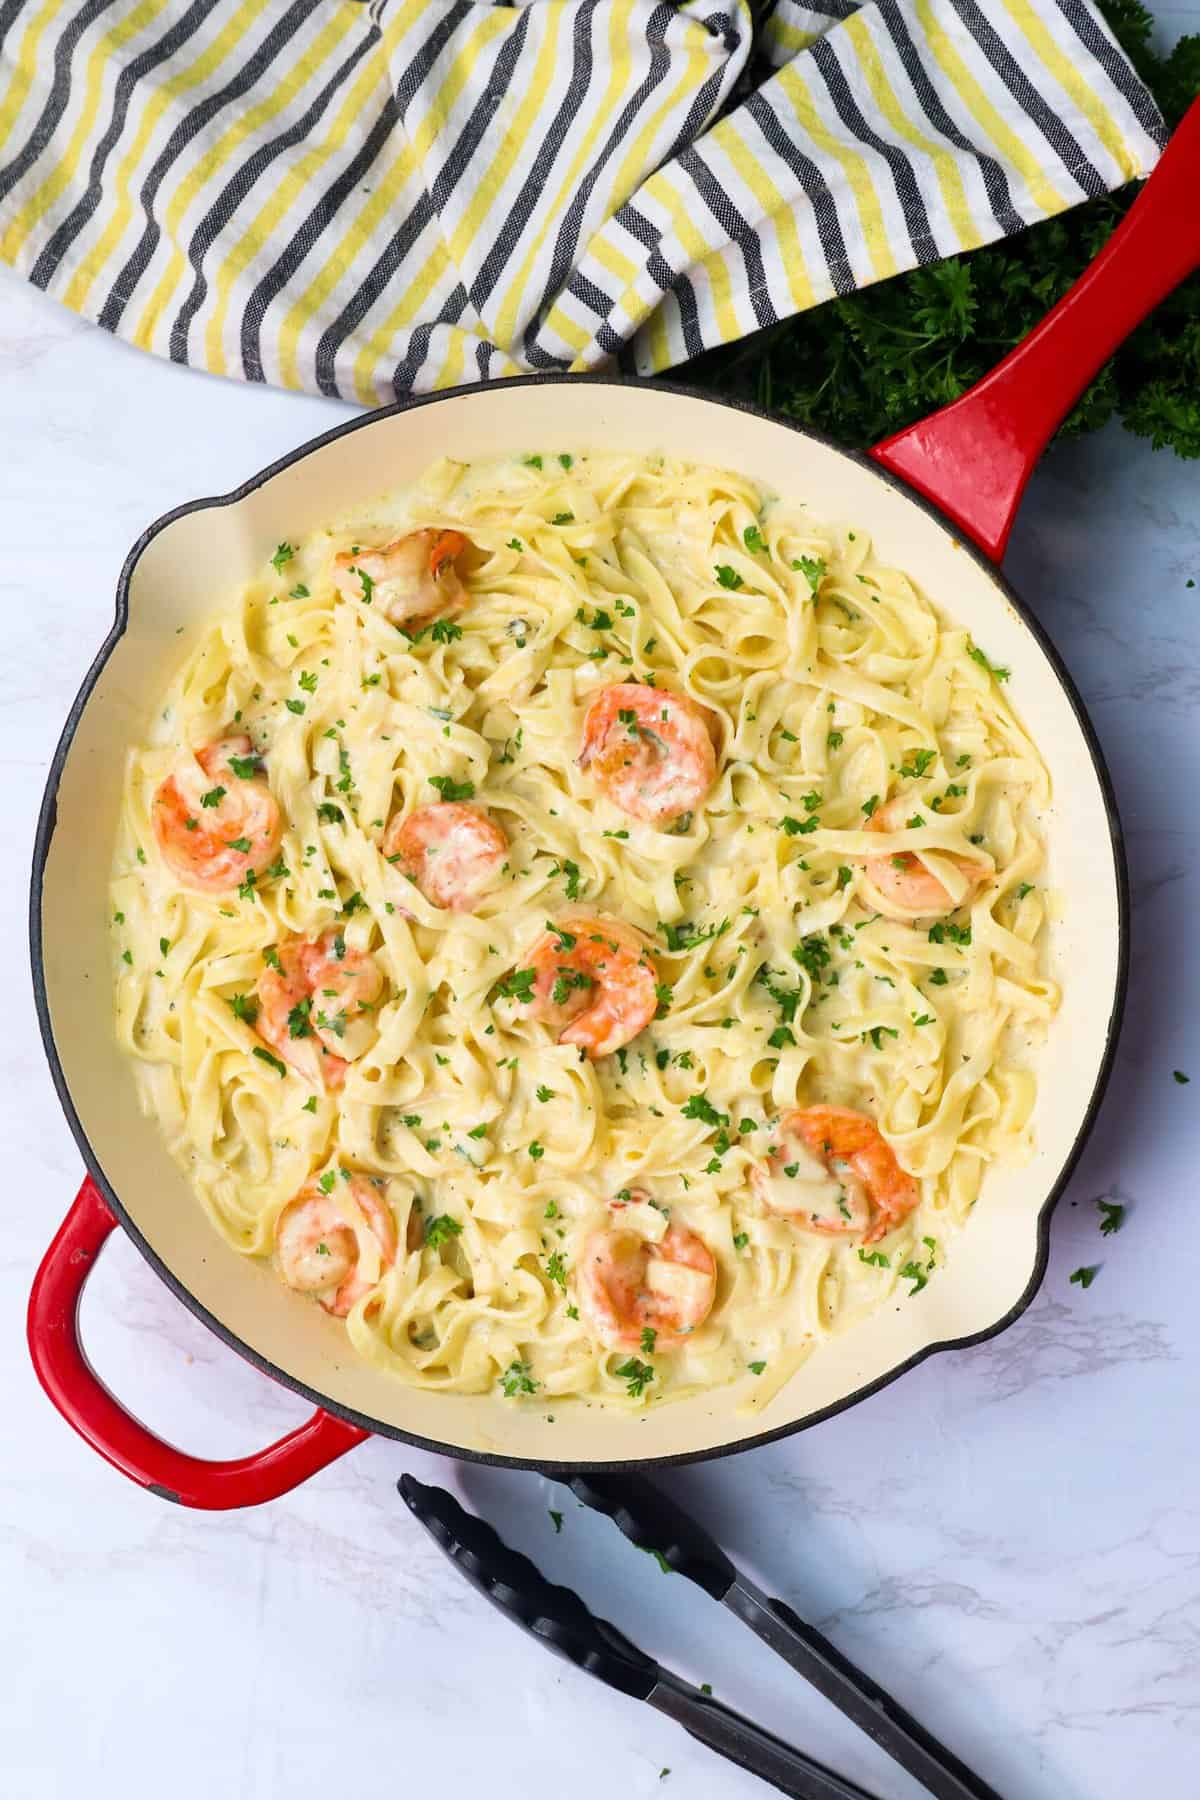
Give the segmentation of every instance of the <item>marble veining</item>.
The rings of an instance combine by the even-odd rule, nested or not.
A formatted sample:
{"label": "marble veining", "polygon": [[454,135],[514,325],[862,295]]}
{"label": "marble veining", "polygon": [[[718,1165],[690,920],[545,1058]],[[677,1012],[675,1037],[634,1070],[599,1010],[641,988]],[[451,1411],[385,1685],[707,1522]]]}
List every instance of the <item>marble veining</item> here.
{"label": "marble veining", "polygon": [[[210,379],[137,356],[0,271],[0,598],[6,642],[0,669],[0,919],[16,970],[0,1035],[0,1131],[10,1180],[0,1255],[0,1354],[7,1414],[0,1464],[0,1788],[14,1800],[211,1800],[437,1791],[516,1800],[610,1800],[613,1795],[745,1800],[765,1790],[660,1719],[556,1662],[481,1603],[411,1521],[394,1490],[402,1470],[445,1482],[657,1655],[889,1800],[914,1800],[919,1789],[705,1597],[639,1554],[550,1480],[449,1464],[374,1440],[274,1507],[214,1518],[178,1512],[132,1489],[71,1435],[40,1396],[23,1348],[23,1311],[30,1275],[80,1177],[38,1044],[24,954],[25,870],[44,773],[70,699],[111,618],[113,586],[127,547],[147,521],[186,497],[225,490],[349,409]],[[822,1427],[741,1458],[679,1471],[667,1481],[767,1589],[779,1593],[879,1678],[1010,1800],[1193,1800],[1200,1788],[1200,1533],[1197,1529],[1195,1167],[1200,1079],[1200,941],[1192,927],[1200,845],[1196,808],[1200,724],[1200,474],[1116,432],[1055,452],[1034,479],[1007,564],[1078,680],[1109,757],[1127,832],[1133,889],[1134,975],[1118,1066],[1097,1128],[1055,1219],[1043,1291],[1011,1331],[975,1349],[932,1358],[898,1384]],[[147,1422],[199,1454],[238,1454],[295,1424],[307,1409],[220,1345],[171,1295],[118,1233],[93,1278],[83,1310],[85,1340],[103,1376]],[[1098,1198],[1126,1207],[1124,1230],[1102,1238]],[[1068,1278],[1080,1264],[1100,1266],[1086,1292]]]}

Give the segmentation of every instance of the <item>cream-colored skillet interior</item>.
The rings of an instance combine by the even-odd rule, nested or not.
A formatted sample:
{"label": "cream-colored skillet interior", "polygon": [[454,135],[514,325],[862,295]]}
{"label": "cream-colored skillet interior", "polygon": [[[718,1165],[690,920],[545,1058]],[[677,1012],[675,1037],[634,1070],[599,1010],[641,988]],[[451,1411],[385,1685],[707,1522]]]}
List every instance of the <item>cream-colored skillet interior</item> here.
{"label": "cream-colored skillet interior", "polygon": [[[650,1406],[751,1373],[757,1411],[818,1345],[903,1293],[924,1294],[995,1161],[1028,1154],[1036,1056],[1059,996],[1045,969],[1042,813],[1050,797],[1045,769],[1002,691],[1010,676],[874,552],[862,525],[830,524],[728,472],[663,457],[538,452],[493,463],[436,462],[411,493],[384,498],[338,528],[290,538],[189,654],[130,763],[112,890],[117,1022],[143,1097],[229,1246],[262,1255],[342,1317],[357,1352],[411,1384],[549,1407],[587,1395],[611,1407]],[[193,756],[236,728],[243,755],[194,775]],[[368,547],[397,543],[407,571],[394,595]],[[422,607],[422,583],[445,610],[406,631],[385,608]],[[797,1105],[815,1112],[822,1156],[785,1122]],[[430,577],[429,553],[451,545],[470,573]],[[865,1139],[883,1175],[856,1175],[853,1146]],[[631,961],[614,934],[632,925],[647,948]],[[251,817],[283,816],[256,848]],[[549,1019],[534,990],[539,967],[550,974]]]}
{"label": "cream-colored skillet interior", "polygon": [[[525,391],[517,441],[544,445],[595,442],[636,451],[695,447],[703,423],[720,422],[725,459],[750,472],[769,469],[765,485],[803,501],[815,517],[861,520],[870,530],[878,558],[906,566],[926,591],[956,595],[947,609],[1011,674],[1023,721],[1049,763],[1054,797],[1047,826],[1053,861],[1045,876],[1064,900],[1055,953],[1091,946],[1092,966],[1109,972],[1077,996],[1068,982],[1064,1011],[1087,1050],[1071,1063],[1049,1058],[1037,1116],[1035,1158],[1020,1174],[988,1176],[1001,1225],[982,1223],[993,1207],[978,1210],[956,1249],[952,1271],[913,1300],[897,1301],[803,1366],[754,1422],[768,1429],[840,1400],[935,1341],[988,1328],[1019,1299],[1037,1258],[1036,1213],[1082,1118],[1100,1058],[1116,974],[1116,892],[1103,798],[1073,714],[1037,644],[973,561],[955,550],[939,526],[857,464],[759,420],[723,412],[691,399],[616,389],[588,389],[589,415],[573,438],[560,413],[571,392]],[[502,1410],[470,1398],[431,1411],[429,1395],[390,1392],[375,1370],[357,1368],[337,1340],[342,1329],[278,1292],[266,1271],[246,1270],[197,1231],[184,1188],[129,1105],[113,1072],[113,1053],[75,1056],[56,1029],[72,1093],[105,1171],[158,1252],[220,1321],[288,1375],[385,1424],[507,1454],[578,1460],[700,1450],[745,1434],[738,1389],[690,1398],[660,1412],[651,1446],[633,1418],[606,1420],[603,1452],[560,1410],[553,1427],[532,1408]],[[216,542],[237,586],[320,496],[326,518],[335,498],[348,514],[383,449],[365,443],[393,434],[389,462],[400,485],[428,461],[431,421],[446,425],[446,451],[484,455],[511,449],[518,426],[514,392],[446,402],[419,415],[384,420],[325,447],[234,508],[179,521],[153,541],[135,573],[132,623],[86,712],[61,799],[66,812],[75,773],[91,764],[104,734],[91,728],[102,716],[128,740],[145,728],[147,701],[179,657],[176,628],[195,629],[214,592],[189,569],[203,542],[210,571]],[[78,999],[80,970],[68,974],[70,955],[89,934],[76,915],[71,928],[55,929],[55,866],[63,836],[60,824],[47,877],[47,970],[52,1010],[68,990]],[[103,804],[77,815],[73,848],[92,837],[91,821],[102,809],[111,831],[117,796],[102,780],[89,789]],[[74,1044],[101,1044],[90,1006],[75,1004]],[[1054,818],[1067,808],[1071,833],[1055,833]],[[420,443],[404,443],[421,416]],[[172,1203],[150,1201],[151,1187]]]}

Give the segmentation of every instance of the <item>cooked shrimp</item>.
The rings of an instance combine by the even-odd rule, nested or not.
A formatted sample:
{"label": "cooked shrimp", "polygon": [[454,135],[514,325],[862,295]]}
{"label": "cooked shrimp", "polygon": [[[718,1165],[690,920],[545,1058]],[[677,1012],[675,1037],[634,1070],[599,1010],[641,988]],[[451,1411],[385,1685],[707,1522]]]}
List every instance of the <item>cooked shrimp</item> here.
{"label": "cooked shrimp", "polygon": [[[865,871],[877,894],[877,910],[887,917],[906,922],[912,918],[939,915],[952,911],[958,904],[938,878],[927,869],[916,853],[904,852],[899,854],[874,856],[865,861]],[[872,831],[892,832],[904,827],[906,812],[915,805],[911,797],[900,794],[875,812],[865,828]],[[976,860],[940,851],[975,887],[987,879],[991,869]]]}
{"label": "cooked shrimp", "polygon": [[534,974],[531,996],[534,1017],[560,1027],[558,1042],[581,1046],[593,1058],[608,1055],[625,1045],[651,1022],[657,1009],[657,970],[639,933],[622,922],[603,915],[571,915],[560,927],[549,922],[547,932],[534,946],[528,962]]}
{"label": "cooked shrimp", "polygon": [[821,1105],[784,1112],[776,1122],[776,1137],[766,1163],[755,1166],[750,1177],[756,1193],[768,1210],[786,1216],[798,1229],[836,1236],[861,1236],[864,1243],[874,1242],[898,1225],[920,1201],[920,1187],[915,1178],[902,1169],[893,1151],[870,1116],[853,1109]]}
{"label": "cooked shrimp", "polygon": [[[285,1283],[298,1291],[316,1294],[326,1311],[342,1319],[395,1261],[398,1239],[394,1220],[377,1187],[364,1176],[354,1175],[347,1181],[338,1180],[327,1194],[316,1180],[310,1182],[281,1211],[276,1226],[276,1247],[280,1274]],[[363,1251],[371,1247],[378,1252],[379,1274],[373,1278],[362,1271]]]}
{"label": "cooked shrimp", "polygon": [[350,1062],[364,1051],[370,1036],[365,1015],[383,992],[383,977],[372,955],[348,948],[339,929],[330,929],[316,942],[294,939],[277,947],[275,964],[265,967],[257,982],[259,1035],[312,1084],[333,1088],[340,1087]]}
{"label": "cooked shrimp", "polygon": [[[576,1292],[580,1311],[591,1333],[610,1350],[672,1349],[703,1324],[715,1301],[717,1272],[715,1258],[701,1238],[681,1225],[672,1224],[659,1243],[650,1242],[631,1230],[610,1229],[597,1232],[585,1243],[576,1278]],[[647,1341],[642,1335],[648,1330],[655,1335]]]}
{"label": "cooked shrimp", "polygon": [[160,784],[152,804],[152,824],[158,848],[171,871],[187,885],[202,892],[225,892],[262,873],[276,857],[281,837],[281,818],[249,736],[236,734],[219,740],[198,751]]}
{"label": "cooked shrimp", "polygon": [[339,553],[335,558],[335,585],[344,599],[369,602],[394,625],[403,626],[459,612],[469,599],[457,566],[470,547],[468,539],[457,531],[428,528],[412,532],[383,547]]}
{"label": "cooked shrimp", "polygon": [[409,877],[431,904],[452,910],[469,911],[494,881],[509,851],[505,833],[481,810],[458,802],[439,802],[419,807],[402,820],[398,815],[390,821],[381,846],[386,857],[405,875]]}
{"label": "cooked shrimp", "polygon": [[585,716],[579,761],[611,801],[625,813],[644,822],[669,822],[702,805],[716,774],[716,757],[704,710],[691,698],[637,683],[621,683],[603,689],[593,699]]}

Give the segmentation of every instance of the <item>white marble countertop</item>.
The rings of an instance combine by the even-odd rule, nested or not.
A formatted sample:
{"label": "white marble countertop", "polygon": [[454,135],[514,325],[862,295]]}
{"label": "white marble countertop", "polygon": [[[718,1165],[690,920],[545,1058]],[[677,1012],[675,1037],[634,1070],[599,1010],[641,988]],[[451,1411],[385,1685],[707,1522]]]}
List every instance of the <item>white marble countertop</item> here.
{"label": "white marble countertop", "polygon": [[[126,549],[144,525],[179,500],[225,489],[345,413],[329,403],[241,387],[153,362],[85,326],[0,270],[0,596],[7,651],[0,665],[0,843],[9,873],[0,904],[15,979],[0,1033],[0,1134],[11,1179],[0,1246],[0,1365],[7,1412],[0,1464],[0,1787],[15,1800],[139,1800],[485,1791],[493,1800],[588,1800],[683,1793],[724,1800],[767,1792],[660,1718],[554,1661],[481,1603],[405,1514],[393,1484],[405,1468],[452,1485],[652,1651],[889,1800],[912,1800],[917,1787],[697,1591],[660,1571],[545,1480],[446,1464],[376,1439],[274,1506],[236,1515],[189,1515],[135,1490],[74,1438],[37,1389],[23,1345],[23,1310],[32,1270],[79,1183],[79,1159],[53,1094],[37,1036],[24,949],[27,861],[45,770],[69,702],[111,616],[113,587]],[[1053,1224],[1051,1268],[1035,1304],[1005,1335],[976,1349],[939,1356],[845,1416],[765,1451],[676,1473],[668,1482],[760,1579],[821,1627],[1011,1800],[1116,1800],[1148,1785],[1155,1800],[1194,1800],[1200,1763],[1200,1558],[1195,1373],[1200,1331],[1195,1285],[1196,1119],[1200,1096],[1200,951],[1193,884],[1200,872],[1200,562],[1200,465],[1185,465],[1115,431],[1055,453],[1034,480],[1008,564],[1078,679],[1110,759],[1128,835],[1135,904],[1133,982],[1119,1061],[1095,1135]],[[150,1424],[202,1455],[248,1452],[306,1410],[230,1353],[176,1302],[118,1232],[86,1293],[84,1334],[99,1371]],[[1100,1238],[1096,1197],[1128,1205],[1122,1234]],[[1088,1292],[1067,1279],[1080,1263],[1102,1265]]]}

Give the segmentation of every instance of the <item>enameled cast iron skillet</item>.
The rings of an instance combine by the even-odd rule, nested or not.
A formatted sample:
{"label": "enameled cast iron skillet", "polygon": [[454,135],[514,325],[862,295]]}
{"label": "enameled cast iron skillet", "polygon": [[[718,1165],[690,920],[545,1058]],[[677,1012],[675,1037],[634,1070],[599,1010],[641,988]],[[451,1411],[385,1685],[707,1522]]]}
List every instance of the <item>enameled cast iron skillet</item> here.
{"label": "enameled cast iron skillet", "polygon": [[[457,1456],[546,1469],[680,1462],[738,1450],[808,1426],[864,1398],[935,1350],[975,1343],[1010,1325],[1032,1298],[1046,1266],[1049,1217],[1092,1124],[1113,1056],[1127,970],[1126,884],[1119,822],[1099,747],[1076,690],[1043,631],[996,570],[1031,466],[1074,399],[1126,334],[1200,261],[1200,103],[1190,111],[1138,202],[1090,271],[1017,350],[962,400],[860,458],[759,412],[665,385],[595,378],[539,377],[444,393],[382,410],[324,435],[221,498],[196,501],[158,520],[132,549],[120,579],[115,623],[75,702],[53,760],[37,833],[31,892],[32,962],[41,1027],[55,1084],[89,1172],[33,1283],[28,1338],[37,1374],[60,1413],[112,1464],[151,1491],[192,1506],[225,1509],[279,1496],[373,1432]],[[1007,691],[1049,764],[1053,787],[1048,880],[1064,897],[1053,940],[1065,998],[1040,1070],[1036,1156],[1024,1169],[994,1172],[943,1276],[914,1301],[904,1298],[819,1352],[748,1426],[740,1388],[710,1393],[640,1416],[614,1418],[577,1403],[546,1410],[411,1390],[353,1357],[343,1327],[285,1289],[270,1269],[231,1254],[215,1235],[138,1103],[112,1027],[107,891],[125,745],[140,739],[157,694],[215,600],[257,574],[275,545],[347,510],[357,499],[410,483],[433,458],[497,455],[528,447],[674,453],[724,464],[871,534],[882,559],[907,571],[1012,677]],[[226,1463],[194,1459],[152,1436],[100,1385],[81,1352],[76,1327],[78,1299],[95,1257],[118,1221],[177,1295],[230,1346],[318,1407],[310,1421],[261,1453]]]}

